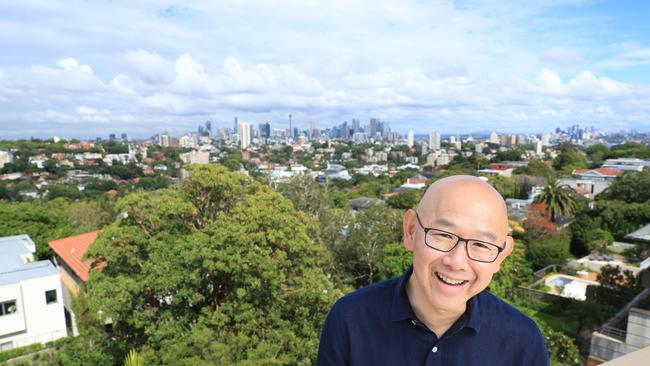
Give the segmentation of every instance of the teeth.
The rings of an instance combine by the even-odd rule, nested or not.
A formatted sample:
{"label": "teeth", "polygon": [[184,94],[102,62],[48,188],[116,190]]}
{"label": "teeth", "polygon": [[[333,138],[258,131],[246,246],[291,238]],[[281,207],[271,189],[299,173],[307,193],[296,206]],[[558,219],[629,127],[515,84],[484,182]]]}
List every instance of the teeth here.
{"label": "teeth", "polygon": [[465,280],[454,280],[447,277],[437,272],[436,273],[437,277],[445,283],[451,285],[460,285],[466,282]]}

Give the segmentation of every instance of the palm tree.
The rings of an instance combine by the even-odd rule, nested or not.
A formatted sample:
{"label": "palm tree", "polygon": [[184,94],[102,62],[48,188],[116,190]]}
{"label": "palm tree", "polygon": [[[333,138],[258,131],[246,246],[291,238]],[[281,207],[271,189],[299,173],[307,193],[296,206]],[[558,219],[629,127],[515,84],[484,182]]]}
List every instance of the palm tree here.
{"label": "palm tree", "polygon": [[556,179],[549,179],[542,191],[535,201],[537,203],[543,203],[547,206],[549,214],[549,219],[554,223],[558,217],[563,216],[565,217],[570,216],[576,211],[577,203],[576,193],[572,188],[567,185],[560,185]]}

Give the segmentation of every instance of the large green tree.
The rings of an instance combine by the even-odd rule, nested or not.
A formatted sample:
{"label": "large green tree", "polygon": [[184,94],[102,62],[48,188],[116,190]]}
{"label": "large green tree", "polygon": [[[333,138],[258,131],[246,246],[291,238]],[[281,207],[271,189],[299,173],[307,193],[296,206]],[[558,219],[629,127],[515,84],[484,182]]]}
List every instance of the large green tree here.
{"label": "large green tree", "polygon": [[618,200],[630,203],[634,202],[638,203],[642,203],[650,201],[650,170],[644,170],[640,172],[630,172],[616,178],[608,188],[598,197],[610,200]]}
{"label": "large green tree", "polygon": [[102,272],[92,271],[88,287],[90,308],[113,320],[113,338],[126,350],[139,349],[149,364],[183,365],[206,364],[282,364],[305,365],[313,364],[321,325],[332,302],[341,295],[323,268],[329,268],[330,258],[324,246],[313,240],[319,227],[305,215],[296,211],[288,200],[261,183],[217,165],[190,166],[190,177],[177,186],[152,192],[136,192],[120,200],[116,207],[123,218],[106,227],[87,253],[87,257],[108,263]]}

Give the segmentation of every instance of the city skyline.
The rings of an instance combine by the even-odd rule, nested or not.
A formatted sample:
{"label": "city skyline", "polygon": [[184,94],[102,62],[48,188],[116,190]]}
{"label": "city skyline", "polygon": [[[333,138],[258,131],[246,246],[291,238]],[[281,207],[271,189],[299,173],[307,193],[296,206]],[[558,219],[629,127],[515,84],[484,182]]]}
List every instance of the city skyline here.
{"label": "city skyline", "polygon": [[0,46],[7,51],[0,56],[0,139],[60,136],[86,138],[124,132],[139,139],[164,130],[179,135],[210,119],[215,128],[231,127],[234,116],[253,125],[268,121],[278,128],[287,128],[291,113],[293,126],[307,130],[312,120],[321,129],[359,118],[365,124],[371,117],[389,122],[392,130],[403,134],[412,129],[418,136],[436,128],[442,134],[463,134],[479,131],[540,133],[577,124],[607,131],[631,130],[650,131],[650,28],[643,19],[650,5],[640,2],[562,0],[538,4],[516,1],[464,1],[404,2],[372,1],[323,3],[291,1],[279,5],[269,1],[249,1],[215,4],[166,5],[119,2],[103,3],[73,2],[65,6],[37,1],[2,4]]}

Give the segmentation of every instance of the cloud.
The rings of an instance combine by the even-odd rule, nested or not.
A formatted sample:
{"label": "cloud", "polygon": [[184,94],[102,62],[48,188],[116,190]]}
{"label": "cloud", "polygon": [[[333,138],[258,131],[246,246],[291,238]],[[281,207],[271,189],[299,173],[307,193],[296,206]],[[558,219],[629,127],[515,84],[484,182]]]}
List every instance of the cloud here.
{"label": "cloud", "polygon": [[392,125],[413,128],[485,129],[512,123],[533,130],[547,129],[549,121],[601,121],[611,117],[650,127],[649,93],[647,85],[623,82],[611,70],[650,65],[650,49],[638,34],[623,38],[610,28],[606,17],[589,17],[581,10],[593,10],[589,1],[562,0],[546,2],[503,1],[496,9],[492,1],[443,1],[333,0],[327,2],[288,0],[280,8],[275,1],[199,2],[181,6],[153,3],[98,3],[74,2],[66,9],[28,0],[5,7],[0,19],[4,31],[0,36],[0,46],[11,51],[0,62],[0,124],[18,119],[22,123],[86,123],[89,130],[113,127],[183,129],[207,118],[229,125],[234,115],[254,121],[276,118],[283,125],[287,113],[292,111],[298,124],[313,118],[331,125],[354,117],[365,119],[377,116],[389,120]]}
{"label": "cloud", "polygon": [[149,84],[166,84],[172,82],[174,75],[174,65],[157,53],[153,52],[149,52],[142,49],[127,51],[124,57],[129,66],[130,70],[135,77]]}
{"label": "cloud", "polygon": [[572,49],[560,47],[553,47],[545,50],[540,54],[540,59],[544,61],[552,63],[559,66],[574,66],[579,64],[583,60],[582,55],[579,51]]}

